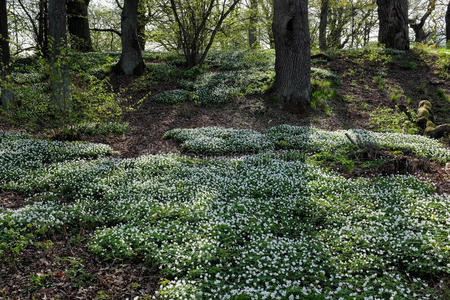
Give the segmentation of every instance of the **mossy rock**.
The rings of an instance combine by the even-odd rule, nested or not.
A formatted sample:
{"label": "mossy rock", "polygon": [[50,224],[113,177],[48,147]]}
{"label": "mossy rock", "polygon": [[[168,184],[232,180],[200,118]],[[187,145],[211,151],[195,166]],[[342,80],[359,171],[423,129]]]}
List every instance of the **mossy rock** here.
{"label": "mossy rock", "polygon": [[428,109],[431,113],[432,107],[432,105],[430,101],[426,100],[423,100],[419,102],[419,109],[423,107]]}
{"label": "mossy rock", "polygon": [[421,107],[418,109],[417,118],[419,119],[424,118],[428,120],[430,117],[431,116],[430,109],[429,109],[426,107]]}

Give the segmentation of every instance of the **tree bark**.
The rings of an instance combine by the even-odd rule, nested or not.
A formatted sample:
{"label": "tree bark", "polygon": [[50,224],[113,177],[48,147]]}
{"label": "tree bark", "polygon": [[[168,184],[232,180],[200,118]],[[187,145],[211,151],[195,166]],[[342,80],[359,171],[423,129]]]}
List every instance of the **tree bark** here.
{"label": "tree bark", "polygon": [[8,88],[6,80],[6,76],[9,71],[10,56],[9,41],[8,27],[7,16],[7,11],[6,0],[0,0],[0,84],[1,82],[0,91],[0,96],[1,104],[5,107],[13,102],[13,94]]}
{"label": "tree bark", "polygon": [[147,16],[147,9],[144,1],[139,1],[138,6],[137,26],[137,30],[138,40],[141,51],[144,51],[147,39],[146,32],[146,26],[149,21],[149,19]]}
{"label": "tree bark", "polygon": [[258,46],[257,30],[258,16],[258,0],[250,0],[250,13],[249,24],[248,35],[249,45],[251,49],[253,49]]}
{"label": "tree bark", "polygon": [[61,112],[67,112],[70,107],[70,87],[69,68],[65,55],[67,48],[66,8],[66,0],[49,0],[48,4],[49,26],[49,35],[51,54],[51,67],[52,71],[50,78],[51,92],[52,101]]}
{"label": "tree bark", "polygon": [[450,0],[447,7],[446,17],[445,19],[446,21],[446,41],[447,49],[450,49]]}
{"label": "tree bark", "polygon": [[321,3],[320,13],[319,34],[319,46],[320,50],[325,51],[327,50],[326,36],[326,32],[328,19],[329,4],[329,0],[322,0]]}
{"label": "tree bark", "polygon": [[408,0],[377,0],[379,21],[379,42],[383,44],[388,48],[403,50],[409,50],[408,16]]}
{"label": "tree bark", "polygon": [[71,37],[71,47],[76,50],[82,52],[88,52],[93,51],[91,38],[90,33],[88,15],[88,7],[90,0],[67,0],[68,29]]}
{"label": "tree bark", "polygon": [[127,75],[141,75],[144,71],[144,64],[138,39],[137,28],[138,0],[125,0],[122,12],[121,25],[121,30],[122,52],[120,60],[114,69],[116,73],[119,73]]}
{"label": "tree bark", "polygon": [[5,70],[8,65],[10,60],[9,37],[8,28],[7,15],[7,11],[6,0],[0,0],[0,52],[1,58],[0,62],[1,66],[0,66],[2,71]]}
{"label": "tree bark", "polygon": [[40,54],[47,58],[49,57],[48,46],[48,29],[49,31],[48,24],[48,1],[46,0],[40,0],[39,3],[38,26],[37,47]]}
{"label": "tree bark", "polygon": [[310,38],[308,16],[308,0],[274,0],[274,13],[273,30],[275,41],[276,58],[275,67],[276,74],[274,86],[275,93],[283,100],[287,109],[293,112],[298,113],[304,111],[309,103],[311,90],[310,75]]}

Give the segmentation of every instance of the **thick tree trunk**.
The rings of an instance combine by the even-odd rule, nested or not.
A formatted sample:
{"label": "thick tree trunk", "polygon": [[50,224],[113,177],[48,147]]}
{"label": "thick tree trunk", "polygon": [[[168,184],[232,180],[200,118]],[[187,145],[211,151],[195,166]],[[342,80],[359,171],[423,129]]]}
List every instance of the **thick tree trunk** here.
{"label": "thick tree trunk", "polygon": [[0,94],[1,104],[6,107],[13,102],[13,95],[11,91],[7,87],[6,76],[9,70],[10,57],[9,40],[8,29],[6,0],[0,0],[0,85]]}
{"label": "thick tree trunk", "polygon": [[304,111],[309,103],[311,90],[310,75],[310,39],[308,19],[308,0],[274,0],[274,12],[273,31],[275,40],[276,58],[275,66],[276,76],[274,86],[276,94],[283,99],[287,109],[296,113]]}
{"label": "thick tree trunk", "polygon": [[93,51],[92,44],[90,33],[88,15],[88,7],[90,0],[67,0],[68,29],[71,37],[71,47],[78,51],[85,52]]}
{"label": "thick tree trunk", "polygon": [[248,35],[249,45],[252,50],[258,46],[257,30],[258,14],[258,0],[250,0],[250,13],[249,24]]}
{"label": "thick tree trunk", "polygon": [[377,0],[379,21],[379,42],[385,45],[386,47],[401,50],[409,50],[408,16],[408,0]]}
{"label": "thick tree trunk", "polygon": [[51,54],[51,64],[52,72],[50,77],[50,81],[52,93],[51,97],[53,102],[60,111],[65,112],[70,108],[70,83],[69,70],[65,54],[67,46],[66,11],[66,0],[49,0],[48,6],[49,24],[49,35]]}
{"label": "thick tree trunk", "polygon": [[447,48],[450,49],[450,0],[447,7],[446,18],[446,38]]}
{"label": "thick tree trunk", "polygon": [[48,24],[48,1],[46,0],[40,0],[39,3],[38,27],[38,32],[37,41],[38,47],[37,47],[41,55],[42,54],[45,58],[49,57],[48,46],[48,29],[49,31]]}
{"label": "thick tree trunk", "polygon": [[138,39],[137,30],[138,0],[125,0],[122,12],[121,25],[121,30],[122,52],[120,60],[115,67],[115,73],[122,73],[126,75],[141,75],[144,71],[144,64]]}
{"label": "thick tree trunk", "polygon": [[320,15],[319,32],[319,46],[320,50],[324,51],[327,50],[326,36],[326,32],[328,20],[329,2],[329,0],[322,0],[321,3]]}

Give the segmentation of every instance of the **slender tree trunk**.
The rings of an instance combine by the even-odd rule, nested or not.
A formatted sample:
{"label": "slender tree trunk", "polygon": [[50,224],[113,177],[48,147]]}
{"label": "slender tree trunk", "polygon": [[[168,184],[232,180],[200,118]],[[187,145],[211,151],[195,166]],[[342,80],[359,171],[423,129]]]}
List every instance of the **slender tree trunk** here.
{"label": "slender tree trunk", "polygon": [[146,26],[148,22],[148,19],[146,13],[146,7],[144,1],[139,1],[138,6],[137,26],[137,30],[138,40],[141,51],[144,51],[145,49],[146,42],[147,38],[146,33]]}
{"label": "slender tree trunk", "polygon": [[249,45],[252,50],[258,46],[257,30],[258,16],[258,0],[250,0],[250,13],[249,24],[248,35]]}
{"label": "slender tree trunk", "polygon": [[326,32],[328,20],[329,2],[329,0],[322,0],[321,3],[320,15],[319,32],[319,46],[320,50],[325,51],[327,50],[326,36]]}
{"label": "slender tree trunk", "polygon": [[137,31],[138,36],[138,40],[141,51],[143,51],[145,50],[146,40],[145,25],[141,24],[138,24]]}
{"label": "slender tree trunk", "polygon": [[50,81],[52,93],[51,96],[53,102],[61,112],[67,112],[70,107],[70,84],[69,69],[65,55],[67,48],[66,10],[66,0],[49,0],[48,8],[49,18],[49,35],[51,54],[51,64],[52,72],[50,77]]}
{"label": "slender tree trunk", "polygon": [[408,16],[408,0],[377,0],[379,21],[379,42],[385,45],[386,47],[401,50],[409,50]]}
{"label": "slender tree trunk", "polygon": [[9,39],[8,29],[6,0],[0,0],[0,96],[1,104],[5,107],[13,102],[13,96],[12,92],[8,89],[6,79],[9,69],[10,58]]}
{"label": "slender tree trunk", "polygon": [[417,24],[410,24],[410,26],[413,30],[415,34],[415,42],[422,42],[426,40],[427,36],[427,35],[422,27]]}
{"label": "slender tree trunk", "polygon": [[88,52],[93,51],[92,43],[90,35],[89,23],[88,16],[88,7],[90,0],[67,0],[68,29],[71,37],[71,47],[76,50],[82,52]]}
{"label": "slender tree trunk", "polygon": [[276,74],[274,86],[275,93],[284,100],[287,109],[293,112],[299,113],[305,110],[310,100],[311,87],[310,78],[310,38],[308,16],[308,0],[274,0],[274,11],[273,30],[275,41],[276,57],[275,68]]}
{"label": "slender tree trunk", "polygon": [[9,37],[8,29],[7,12],[6,0],[0,0],[0,52],[1,58],[0,62],[1,70],[5,70],[8,65],[10,60]]}
{"label": "slender tree trunk", "polygon": [[121,30],[122,52],[120,60],[115,67],[115,73],[122,73],[126,75],[141,75],[144,71],[144,64],[138,39],[137,30],[138,0],[125,0],[122,12],[121,25]]}
{"label": "slender tree trunk", "polygon": [[446,21],[446,41],[447,49],[450,49],[450,0],[447,7],[446,17],[445,19]]}
{"label": "slender tree trunk", "polygon": [[48,46],[48,29],[49,31],[48,24],[48,1],[46,0],[40,0],[39,3],[38,26],[37,47],[39,52],[45,57],[49,57]]}

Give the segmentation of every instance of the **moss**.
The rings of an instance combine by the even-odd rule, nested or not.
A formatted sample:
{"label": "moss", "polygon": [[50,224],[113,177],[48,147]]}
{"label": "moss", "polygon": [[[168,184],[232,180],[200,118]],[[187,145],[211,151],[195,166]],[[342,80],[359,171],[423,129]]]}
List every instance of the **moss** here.
{"label": "moss", "polygon": [[430,110],[426,107],[419,107],[417,117],[418,115],[418,119],[419,119],[423,118],[428,120],[430,117]]}
{"label": "moss", "polygon": [[430,112],[432,108],[432,105],[430,101],[426,100],[422,100],[421,102],[420,100],[419,107],[419,108],[423,108],[421,107],[427,108]]}

